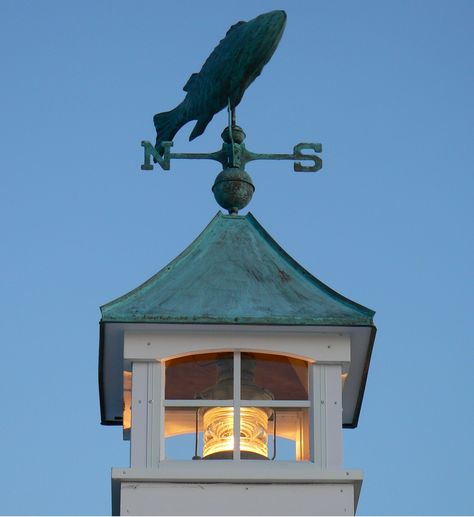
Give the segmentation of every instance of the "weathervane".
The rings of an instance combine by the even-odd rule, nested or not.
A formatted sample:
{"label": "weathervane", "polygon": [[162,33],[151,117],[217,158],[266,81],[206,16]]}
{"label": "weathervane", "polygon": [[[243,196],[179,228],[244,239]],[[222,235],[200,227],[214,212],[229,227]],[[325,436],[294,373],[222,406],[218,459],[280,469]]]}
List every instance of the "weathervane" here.
{"label": "weathervane", "polygon": [[[303,151],[321,152],[322,146],[318,143],[300,143],[294,146],[292,154],[270,154],[254,153],[247,150],[244,143],[246,133],[236,124],[235,109],[240,102],[246,89],[259,75],[274,53],[282,36],[286,22],[286,13],[282,11],[273,11],[261,15],[247,22],[241,21],[232,26],[205,62],[200,72],[192,74],[183,89],[187,94],[184,100],[173,110],[154,115],[154,123],[157,134],[155,147],[148,140],[141,143],[144,148],[144,161],[141,170],[153,170],[152,160],[160,165],[163,170],[170,170],[170,161],[174,159],[208,159],[220,162],[223,167],[222,172],[217,176],[212,189],[217,202],[231,214],[235,214],[249,203],[255,190],[252,180],[244,168],[247,162],[258,160],[295,160],[294,170],[298,172],[315,172],[321,169],[322,163],[320,158],[314,154],[304,154]],[[192,140],[202,134],[213,116],[227,106],[228,112],[228,125],[222,133],[223,144],[221,150],[211,153],[171,153],[172,140],[181,127],[191,120],[198,120],[188,140]],[[313,165],[302,165],[301,161],[312,161]]]}

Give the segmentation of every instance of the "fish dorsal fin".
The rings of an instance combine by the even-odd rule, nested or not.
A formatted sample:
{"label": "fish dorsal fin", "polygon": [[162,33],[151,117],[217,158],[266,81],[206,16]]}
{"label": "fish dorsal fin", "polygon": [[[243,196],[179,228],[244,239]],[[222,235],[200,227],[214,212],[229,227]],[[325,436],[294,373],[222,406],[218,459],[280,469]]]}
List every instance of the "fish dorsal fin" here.
{"label": "fish dorsal fin", "polygon": [[240,21],[230,27],[226,34],[226,36],[230,34],[233,31],[243,24],[247,22],[244,21]]}
{"label": "fish dorsal fin", "polygon": [[189,78],[183,89],[185,92],[189,92],[192,88],[199,74],[197,73],[193,73]]}

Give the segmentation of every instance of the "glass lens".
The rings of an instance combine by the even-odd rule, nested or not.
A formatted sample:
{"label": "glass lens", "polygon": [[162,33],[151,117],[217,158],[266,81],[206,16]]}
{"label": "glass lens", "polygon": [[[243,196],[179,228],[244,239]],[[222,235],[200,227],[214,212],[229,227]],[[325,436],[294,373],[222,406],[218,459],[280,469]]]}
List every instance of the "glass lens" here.
{"label": "glass lens", "polygon": [[207,409],[203,415],[203,427],[204,431],[203,440],[203,458],[212,459],[232,459],[234,446],[234,409],[231,407],[217,407]]}
{"label": "glass lens", "polygon": [[250,353],[241,353],[241,400],[308,400],[308,362],[284,356],[268,354]]}
{"label": "glass lens", "polygon": [[240,450],[242,459],[259,459],[268,457],[268,434],[267,430],[270,411],[265,408],[242,407],[240,411]]}
{"label": "glass lens", "polygon": [[[308,461],[310,457],[308,408],[266,408],[242,407],[240,421],[240,451],[241,459],[288,461]],[[168,460],[215,459],[233,459],[234,439],[234,407],[191,408],[165,408],[165,455]]]}
{"label": "glass lens", "polygon": [[[203,459],[232,459],[234,446],[234,409],[230,407],[219,407],[206,410],[203,416],[204,439],[203,448]],[[242,459],[266,459],[268,452],[267,444],[268,440],[267,430],[268,422],[268,410],[261,408],[251,408],[247,407],[240,410],[240,451]]]}
{"label": "glass lens", "polygon": [[205,354],[192,355],[167,361],[166,366],[165,396],[166,400],[190,400],[194,399],[217,400],[231,400],[233,396],[233,353],[211,353]]}

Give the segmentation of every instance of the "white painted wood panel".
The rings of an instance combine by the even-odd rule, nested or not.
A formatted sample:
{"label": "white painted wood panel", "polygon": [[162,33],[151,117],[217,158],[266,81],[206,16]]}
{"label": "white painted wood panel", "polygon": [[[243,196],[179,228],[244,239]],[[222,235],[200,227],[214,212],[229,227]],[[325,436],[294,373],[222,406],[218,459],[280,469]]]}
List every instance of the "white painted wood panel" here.
{"label": "white painted wood panel", "polygon": [[269,352],[301,358],[305,360],[339,364],[350,362],[350,336],[344,335],[295,331],[271,328],[252,330],[240,328],[231,330],[202,328],[169,330],[139,331],[127,330],[124,334],[124,359],[134,361],[162,360],[192,353],[201,353],[219,350],[225,351],[238,350]]}
{"label": "white painted wood panel", "polygon": [[342,392],[341,365],[314,364],[311,365],[310,388],[314,403],[310,411],[310,434],[313,438],[313,444],[311,458],[314,463],[324,470],[340,469],[342,465]]}
{"label": "white painted wood panel", "polygon": [[120,515],[269,515],[354,515],[354,486],[346,484],[304,484],[300,485],[248,484],[161,483],[122,483],[120,511]]}
{"label": "white painted wood panel", "polygon": [[148,365],[145,363],[133,363],[132,368],[132,420],[130,444],[130,463],[132,467],[145,467],[147,456],[147,399],[148,391]]}
{"label": "white painted wood panel", "polygon": [[324,365],[325,372],[326,394],[325,404],[324,404],[326,415],[325,421],[326,425],[326,449],[327,447],[325,469],[331,470],[342,468],[343,460],[342,418],[342,388],[341,367],[338,365]]}
{"label": "white painted wood panel", "polygon": [[290,462],[234,461],[215,460],[211,461],[162,462],[159,469],[112,469],[114,515],[118,515],[121,509],[123,515],[287,515],[353,515],[357,505],[363,477],[361,470],[349,470],[322,471],[312,462]]}

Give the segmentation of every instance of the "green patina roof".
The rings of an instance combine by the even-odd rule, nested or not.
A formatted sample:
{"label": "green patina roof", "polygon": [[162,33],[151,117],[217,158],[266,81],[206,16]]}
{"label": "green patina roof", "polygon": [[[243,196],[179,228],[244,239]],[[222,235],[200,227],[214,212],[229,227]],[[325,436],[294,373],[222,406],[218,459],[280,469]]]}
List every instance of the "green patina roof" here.
{"label": "green patina roof", "polygon": [[147,281],[129,293],[101,307],[103,322],[158,323],[186,323],[299,325],[372,326],[374,312],[340,295],[311,275],[286,253],[269,235],[250,213],[245,216],[225,215],[218,213],[206,228],[190,246],[167,266]]}

